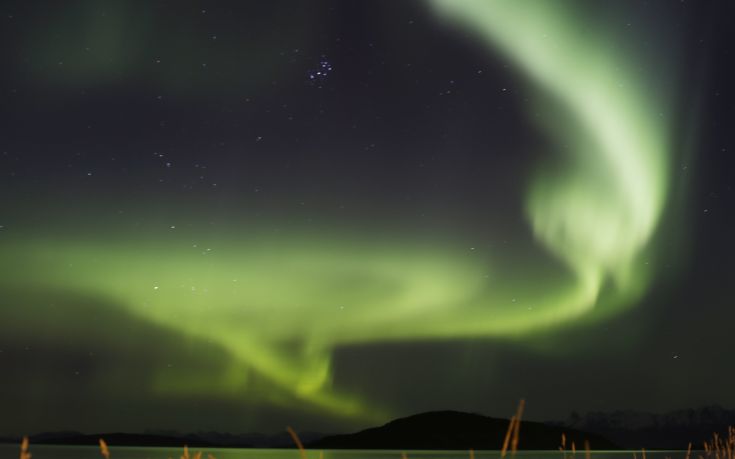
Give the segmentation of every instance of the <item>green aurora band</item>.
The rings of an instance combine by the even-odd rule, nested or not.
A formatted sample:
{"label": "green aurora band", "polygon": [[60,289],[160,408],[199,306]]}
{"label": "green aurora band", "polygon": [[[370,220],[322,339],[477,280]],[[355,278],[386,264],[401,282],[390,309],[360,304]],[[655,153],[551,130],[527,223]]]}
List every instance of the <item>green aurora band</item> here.
{"label": "green aurora band", "polygon": [[[295,399],[334,414],[379,419],[386,414],[367,407],[366,401],[331,386],[331,366],[333,349],[347,344],[472,337],[516,337],[566,324],[591,314],[599,305],[615,312],[634,303],[644,293],[650,274],[644,260],[666,200],[668,178],[666,121],[659,114],[663,109],[661,101],[641,86],[643,78],[631,61],[609,49],[610,36],[589,36],[566,2],[536,2],[469,0],[432,0],[431,5],[440,17],[474,33],[480,42],[510,59],[539,93],[539,112],[547,122],[541,126],[554,140],[558,154],[532,178],[527,196],[527,213],[538,242],[568,270],[551,276],[530,270],[527,279],[504,279],[500,263],[469,257],[451,244],[429,245],[357,235],[333,235],[331,239],[295,232],[278,237],[235,227],[215,240],[192,245],[191,240],[207,239],[178,228],[156,242],[133,235],[61,239],[20,237],[6,245],[1,261],[5,282],[17,288],[77,291],[108,299],[136,316],[197,339],[206,339],[231,353],[234,362],[227,374],[155,379],[150,391],[187,395],[216,393],[286,405]],[[513,302],[512,285],[536,285],[522,307]],[[253,388],[258,377],[269,382],[271,389]]]}
{"label": "green aurora band", "polygon": [[565,7],[570,2],[536,2],[530,9],[527,2],[470,0],[431,0],[441,17],[457,22],[512,60],[550,101],[538,108],[542,122],[566,159],[563,170],[541,170],[531,185],[527,203],[527,212],[537,238],[551,252],[566,263],[576,277],[576,289],[564,301],[560,313],[567,317],[583,313],[595,305],[606,281],[614,281],[616,288],[615,297],[606,300],[621,303],[630,303],[641,294],[646,283],[642,257],[663,212],[668,186],[668,122],[664,118],[663,97],[656,98],[643,77],[642,69],[625,57],[616,55],[614,38],[591,34],[589,22],[577,20]]}

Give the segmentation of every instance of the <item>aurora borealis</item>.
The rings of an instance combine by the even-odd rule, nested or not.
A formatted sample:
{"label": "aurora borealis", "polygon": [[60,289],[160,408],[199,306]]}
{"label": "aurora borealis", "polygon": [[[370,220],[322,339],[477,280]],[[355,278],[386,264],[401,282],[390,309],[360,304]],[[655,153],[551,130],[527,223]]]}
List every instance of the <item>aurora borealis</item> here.
{"label": "aurora borealis", "polygon": [[[712,264],[697,237],[707,230],[722,242],[732,224],[732,178],[698,166],[700,152],[724,143],[718,129],[696,123],[717,72],[697,72],[702,53],[689,49],[712,24],[714,7],[647,2],[549,2],[540,4],[506,0],[430,0],[411,2],[318,2],[313,10],[288,2],[227,4],[79,2],[59,15],[17,2],[5,6],[6,58],[17,63],[2,76],[6,97],[0,242],[1,305],[0,370],[12,377],[0,397],[22,415],[1,425],[5,431],[67,429],[167,429],[268,430],[290,421],[314,429],[369,425],[400,414],[442,408],[495,412],[526,396],[540,417],[563,417],[570,409],[669,408],[705,403],[735,403],[721,386],[663,382],[708,366],[710,339],[680,340],[695,324],[722,313],[724,288],[697,295],[718,279],[688,267]],[[653,370],[638,386],[612,394],[614,384],[642,365]],[[699,202],[712,188],[723,197],[717,204]],[[681,224],[703,214],[721,223]],[[733,245],[722,244],[724,259]]]}
{"label": "aurora borealis", "polygon": [[[526,6],[504,2],[443,2],[437,3],[498,46],[525,71],[531,81],[550,94],[546,97],[556,102],[538,110],[551,112],[548,116],[549,137],[558,139],[569,157],[566,164],[552,173],[540,171],[533,181],[527,207],[536,237],[554,254],[565,262],[576,277],[576,287],[571,297],[560,303],[573,316],[591,308],[599,301],[607,300],[598,296],[605,282],[612,280],[620,291],[621,301],[631,301],[644,276],[641,256],[655,229],[665,203],[668,185],[669,157],[667,121],[662,114],[668,112],[661,103],[662,96],[639,89],[651,85],[645,79],[654,75],[645,73],[612,49],[605,49],[604,43],[614,43],[614,39],[594,36],[577,24],[584,24],[560,5],[544,5],[529,12]],[[519,35],[518,23],[528,24]],[[605,50],[604,59],[599,58],[600,50]]]}

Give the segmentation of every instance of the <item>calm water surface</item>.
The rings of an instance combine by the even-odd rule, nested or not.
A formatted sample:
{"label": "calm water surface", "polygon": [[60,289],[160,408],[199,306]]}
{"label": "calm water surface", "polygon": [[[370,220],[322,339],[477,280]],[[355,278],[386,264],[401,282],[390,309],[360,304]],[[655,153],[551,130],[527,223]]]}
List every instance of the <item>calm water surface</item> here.
{"label": "calm water surface", "polygon": [[[293,449],[218,449],[204,449],[203,459],[206,459],[208,453],[219,459],[300,459],[298,451]],[[31,446],[32,459],[98,459],[102,458],[98,447],[86,446]],[[179,459],[184,449],[163,447],[154,448],[148,447],[110,447],[111,459]],[[377,450],[324,450],[324,459],[401,459],[401,451]],[[469,459],[469,451],[409,451],[407,453],[409,459]],[[557,451],[520,451],[515,457],[523,459],[564,459],[564,455]],[[633,451],[592,451],[592,459],[633,459]],[[646,453],[647,459],[684,459],[686,451],[656,451]],[[19,445],[0,445],[0,459],[19,458]],[[475,459],[499,459],[501,454],[497,451],[475,451]],[[307,452],[309,459],[319,459],[319,450],[311,450]],[[575,456],[568,452],[565,459],[585,459],[584,453],[579,453]],[[195,453],[199,448],[191,448],[189,454]],[[641,459],[641,454],[637,451],[637,457]]]}

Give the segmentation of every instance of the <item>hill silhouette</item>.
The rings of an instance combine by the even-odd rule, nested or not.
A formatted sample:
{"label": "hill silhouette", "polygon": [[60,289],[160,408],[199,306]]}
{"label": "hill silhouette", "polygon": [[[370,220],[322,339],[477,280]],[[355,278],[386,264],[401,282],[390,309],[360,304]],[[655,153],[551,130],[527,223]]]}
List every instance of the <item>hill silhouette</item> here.
{"label": "hill silhouette", "polygon": [[[510,420],[454,411],[439,411],[424,413],[394,420],[382,426],[367,429],[351,434],[329,436],[308,444],[309,448],[332,449],[403,449],[456,450],[479,449],[497,450],[501,448]],[[520,437],[519,448],[526,450],[557,450],[560,445],[562,433],[566,435],[568,449],[574,441],[578,449],[582,449],[586,439],[593,449],[619,449],[616,445],[598,434],[587,433],[578,430],[529,421],[522,421],[520,427]]]}
{"label": "hill silhouette", "polygon": [[[31,443],[36,444],[73,445],[98,445],[100,438],[104,439],[110,446],[172,446],[179,447],[183,445],[187,445],[193,447],[212,447],[216,445],[208,441],[192,435],[182,436],[173,436],[121,433],[117,433],[85,434],[72,434],[68,433],[56,434],[42,434],[31,437]],[[246,447],[250,445],[239,445],[242,447]]]}

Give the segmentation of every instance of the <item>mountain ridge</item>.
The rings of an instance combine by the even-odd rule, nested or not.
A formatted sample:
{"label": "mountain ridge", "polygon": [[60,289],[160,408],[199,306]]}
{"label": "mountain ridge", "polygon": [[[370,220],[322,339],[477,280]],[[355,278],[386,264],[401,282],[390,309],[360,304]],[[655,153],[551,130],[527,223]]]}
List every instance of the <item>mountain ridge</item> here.
{"label": "mountain ridge", "polygon": [[620,410],[609,412],[595,411],[581,415],[573,411],[565,421],[547,423],[565,428],[573,428],[600,434],[622,446],[634,449],[644,448],[665,449],[687,449],[689,442],[696,448],[701,448],[704,441],[711,440],[713,433],[726,433],[728,426],[735,426],[735,410],[727,409],[717,405],[712,405],[696,408],[675,410],[659,414],[633,410]]}

